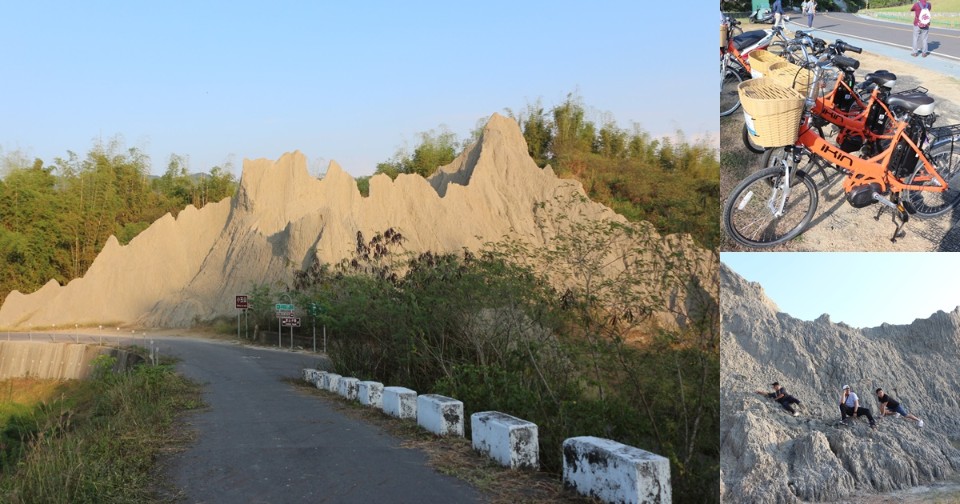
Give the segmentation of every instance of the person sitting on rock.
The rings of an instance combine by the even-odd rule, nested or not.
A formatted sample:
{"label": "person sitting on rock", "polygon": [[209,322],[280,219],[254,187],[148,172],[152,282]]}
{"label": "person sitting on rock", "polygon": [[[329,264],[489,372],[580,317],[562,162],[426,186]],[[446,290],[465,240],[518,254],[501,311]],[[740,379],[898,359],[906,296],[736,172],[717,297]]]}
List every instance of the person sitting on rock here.
{"label": "person sitting on rock", "polygon": [[858,396],[851,389],[850,385],[844,385],[842,396],[840,402],[841,420],[845,425],[847,416],[853,417],[866,416],[869,422],[871,428],[876,429],[876,423],[869,408],[861,407]]}
{"label": "person sitting on rock", "polygon": [[922,428],[924,424],[922,420],[908,412],[901,403],[892,398],[884,392],[882,388],[877,388],[876,391],[877,398],[880,405],[880,416],[882,417],[888,415],[899,415],[916,422],[918,427]]}
{"label": "person sitting on rock", "polygon": [[781,385],[777,382],[772,383],[773,393],[767,393],[757,390],[756,393],[763,395],[776,401],[786,410],[795,417],[799,416],[799,412],[792,407],[793,404],[801,405],[800,401],[786,392],[785,388],[780,386]]}

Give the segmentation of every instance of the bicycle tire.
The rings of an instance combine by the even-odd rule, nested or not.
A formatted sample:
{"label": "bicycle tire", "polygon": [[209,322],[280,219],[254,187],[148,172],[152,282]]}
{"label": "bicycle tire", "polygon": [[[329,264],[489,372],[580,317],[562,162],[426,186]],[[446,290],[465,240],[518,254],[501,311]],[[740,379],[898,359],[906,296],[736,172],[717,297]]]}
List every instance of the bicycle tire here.
{"label": "bicycle tire", "polygon": [[[746,148],[750,151],[757,154],[763,154],[766,150],[764,147],[754,143],[750,134],[745,123],[742,128],[742,140]],[[766,164],[765,164],[762,166],[771,166]]]}
{"label": "bicycle tire", "polygon": [[[741,245],[753,248],[764,248],[778,245],[794,238],[804,231],[816,212],[818,201],[818,195],[815,183],[804,171],[797,170],[792,174],[791,195],[783,204],[785,211],[783,216],[777,217],[769,206],[782,192],[784,167],[771,166],[751,174],[733,189],[724,206],[723,217],[724,229],[728,236]],[[801,208],[805,201],[807,208]],[[798,195],[797,190],[805,192]]]}
{"label": "bicycle tire", "polygon": [[722,66],[721,72],[720,109],[720,117],[728,116],[737,110],[741,105],[738,91],[738,87],[743,79],[739,72],[735,68]]}
{"label": "bicycle tire", "polygon": [[[950,138],[939,142],[935,142],[926,152],[927,157],[934,166],[939,174],[948,183],[948,189],[944,192],[918,191],[904,190],[901,197],[914,206],[918,218],[925,219],[940,216],[949,212],[960,202],[960,145],[955,144]],[[909,185],[913,185],[919,176],[923,178],[917,185],[933,185],[934,181],[930,178],[922,161],[918,161],[917,169],[904,181]]]}

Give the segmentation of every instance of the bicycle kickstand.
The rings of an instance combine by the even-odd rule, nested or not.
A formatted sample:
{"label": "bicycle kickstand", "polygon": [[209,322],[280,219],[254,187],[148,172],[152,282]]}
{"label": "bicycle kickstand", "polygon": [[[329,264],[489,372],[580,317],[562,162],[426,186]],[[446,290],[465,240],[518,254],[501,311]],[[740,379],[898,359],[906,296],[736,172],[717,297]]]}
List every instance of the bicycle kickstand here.
{"label": "bicycle kickstand", "polygon": [[896,243],[898,238],[903,238],[906,234],[902,229],[909,220],[909,215],[903,206],[904,205],[898,203],[896,210],[892,212],[892,220],[896,226],[895,230],[891,239],[891,243]]}

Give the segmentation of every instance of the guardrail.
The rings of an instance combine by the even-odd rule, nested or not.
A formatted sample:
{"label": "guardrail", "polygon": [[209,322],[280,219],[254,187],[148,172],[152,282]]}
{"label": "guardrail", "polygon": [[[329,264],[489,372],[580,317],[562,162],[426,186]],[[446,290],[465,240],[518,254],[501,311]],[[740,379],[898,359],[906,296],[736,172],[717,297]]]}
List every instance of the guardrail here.
{"label": "guardrail", "polygon": [[[670,464],[664,457],[610,440],[593,437],[574,437],[563,442],[564,463],[563,480],[567,488],[603,501],[634,504],[671,502]],[[417,395],[416,391],[402,387],[385,387],[379,382],[363,381],[316,369],[302,369],[302,378],[319,389],[329,391],[371,407],[376,407],[388,415],[403,419],[413,419],[424,429],[442,436],[463,436],[463,403],[455,399],[433,394]],[[539,469],[538,433],[536,424],[499,412],[491,411],[471,414],[471,439],[474,450],[512,469]],[[378,404],[376,398],[382,389],[382,399]]]}

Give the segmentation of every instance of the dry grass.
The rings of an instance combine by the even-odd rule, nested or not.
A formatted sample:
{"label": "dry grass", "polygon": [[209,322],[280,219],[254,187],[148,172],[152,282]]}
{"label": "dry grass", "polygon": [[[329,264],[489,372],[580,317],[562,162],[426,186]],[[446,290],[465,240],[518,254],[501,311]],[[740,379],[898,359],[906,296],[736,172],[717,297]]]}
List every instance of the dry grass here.
{"label": "dry grass", "polygon": [[558,476],[542,472],[509,470],[473,451],[469,440],[462,438],[444,438],[436,436],[418,427],[415,422],[396,419],[385,414],[378,409],[365,407],[354,401],[347,400],[335,394],[320,390],[299,380],[288,380],[299,390],[327,401],[344,414],[377,426],[392,435],[403,440],[401,447],[418,450],[427,454],[431,466],[439,472],[466,481],[482,492],[490,503],[501,504],[591,503],[598,502],[564,489]]}

